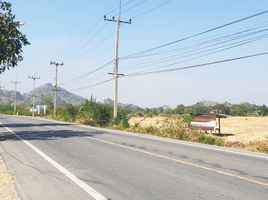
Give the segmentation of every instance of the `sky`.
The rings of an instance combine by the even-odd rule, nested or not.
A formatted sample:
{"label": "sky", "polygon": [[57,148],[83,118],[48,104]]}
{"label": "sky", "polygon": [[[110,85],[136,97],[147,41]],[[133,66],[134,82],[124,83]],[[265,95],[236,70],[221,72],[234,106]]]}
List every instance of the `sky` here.
{"label": "sky", "polygon": [[[264,55],[192,68],[178,69],[193,66],[256,54],[268,52],[268,0],[226,0],[222,1],[204,0],[121,0],[121,21],[133,20],[131,24],[121,23],[119,33],[119,74],[125,74],[118,79],[118,101],[124,103],[131,103],[138,106],[152,108],[167,105],[173,108],[180,104],[191,105],[204,100],[235,103],[247,102],[252,104],[268,106],[268,54]],[[9,90],[14,90],[14,85],[10,82],[16,80],[22,82],[17,85],[17,90],[22,93],[30,92],[33,87],[33,80],[27,77],[37,75],[36,87],[49,83],[55,84],[55,65],[50,65],[51,61],[65,64],[58,69],[58,86],[83,97],[88,98],[92,95],[100,102],[107,98],[114,99],[114,85],[113,76],[108,74],[114,71],[116,23],[102,20],[104,15],[110,20],[113,16],[118,19],[120,0],[78,0],[74,1],[64,0],[9,0],[12,4],[13,12],[16,16],[16,20],[26,24],[19,29],[26,35],[31,45],[22,48],[24,60],[15,67],[0,74],[0,81],[2,86]],[[167,72],[158,72],[162,70]]]}

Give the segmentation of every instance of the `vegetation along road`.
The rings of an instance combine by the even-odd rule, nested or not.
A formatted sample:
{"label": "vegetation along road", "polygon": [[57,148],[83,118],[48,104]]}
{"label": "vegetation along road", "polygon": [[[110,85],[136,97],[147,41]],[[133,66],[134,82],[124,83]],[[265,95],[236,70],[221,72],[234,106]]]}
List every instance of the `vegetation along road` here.
{"label": "vegetation along road", "polygon": [[148,199],[160,200],[177,199],[267,199],[268,189],[268,155],[264,154],[207,145],[152,136],[105,129],[35,118],[15,116],[0,115],[0,151],[9,169],[13,175],[18,194],[23,199],[55,199],[59,200],[76,199],[105,199],[120,200],[131,199],[135,200]]}

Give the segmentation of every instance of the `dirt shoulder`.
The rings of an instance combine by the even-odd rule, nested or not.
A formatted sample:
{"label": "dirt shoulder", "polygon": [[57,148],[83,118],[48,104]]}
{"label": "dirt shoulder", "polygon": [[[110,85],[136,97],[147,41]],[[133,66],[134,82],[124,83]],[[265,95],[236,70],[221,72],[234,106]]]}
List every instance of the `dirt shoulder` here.
{"label": "dirt shoulder", "polygon": [[10,170],[7,170],[6,166],[2,158],[1,152],[0,154],[0,199],[11,200],[20,200],[15,189],[15,187],[13,179],[9,171]]}

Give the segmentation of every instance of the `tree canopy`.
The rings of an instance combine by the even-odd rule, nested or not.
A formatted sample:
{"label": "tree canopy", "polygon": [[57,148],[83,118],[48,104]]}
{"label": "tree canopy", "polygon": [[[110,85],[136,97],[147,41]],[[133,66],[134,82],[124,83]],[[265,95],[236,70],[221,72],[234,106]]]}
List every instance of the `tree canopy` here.
{"label": "tree canopy", "polygon": [[23,58],[21,54],[23,51],[22,52],[22,47],[30,44],[27,39],[25,35],[21,34],[23,33],[19,31],[20,22],[15,21],[15,16],[16,15],[12,14],[11,3],[4,2],[0,2],[0,57],[0,74],[1,74],[7,69],[12,68],[18,65],[19,62],[23,60]]}

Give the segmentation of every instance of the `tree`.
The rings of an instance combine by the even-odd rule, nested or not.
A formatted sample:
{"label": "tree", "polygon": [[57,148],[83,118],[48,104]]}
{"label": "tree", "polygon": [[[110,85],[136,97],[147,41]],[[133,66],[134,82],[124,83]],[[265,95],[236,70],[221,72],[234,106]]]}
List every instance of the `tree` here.
{"label": "tree", "polygon": [[158,112],[160,113],[164,113],[164,107],[158,107]]}
{"label": "tree", "polygon": [[15,21],[15,15],[12,14],[11,3],[4,2],[0,2],[0,45],[0,74],[2,74],[7,68],[9,71],[9,68],[17,66],[19,62],[23,60],[23,58],[21,54],[23,51],[22,52],[22,47],[30,44],[27,39],[25,35],[21,34],[23,33],[18,30],[19,24],[20,23]]}
{"label": "tree", "polygon": [[53,104],[51,95],[49,94],[45,94],[47,95],[43,95],[42,98],[42,103],[43,105],[47,105],[49,109],[53,108]]}
{"label": "tree", "polygon": [[177,106],[174,110],[175,113],[178,114],[183,114],[184,112],[184,107],[185,109],[184,105],[181,104]]}
{"label": "tree", "polygon": [[156,108],[155,107],[152,111],[153,115],[156,115],[157,117],[158,113],[158,112]]}
{"label": "tree", "polygon": [[267,114],[268,110],[266,106],[264,105],[263,104],[260,108],[260,110],[261,116],[265,116]]}

